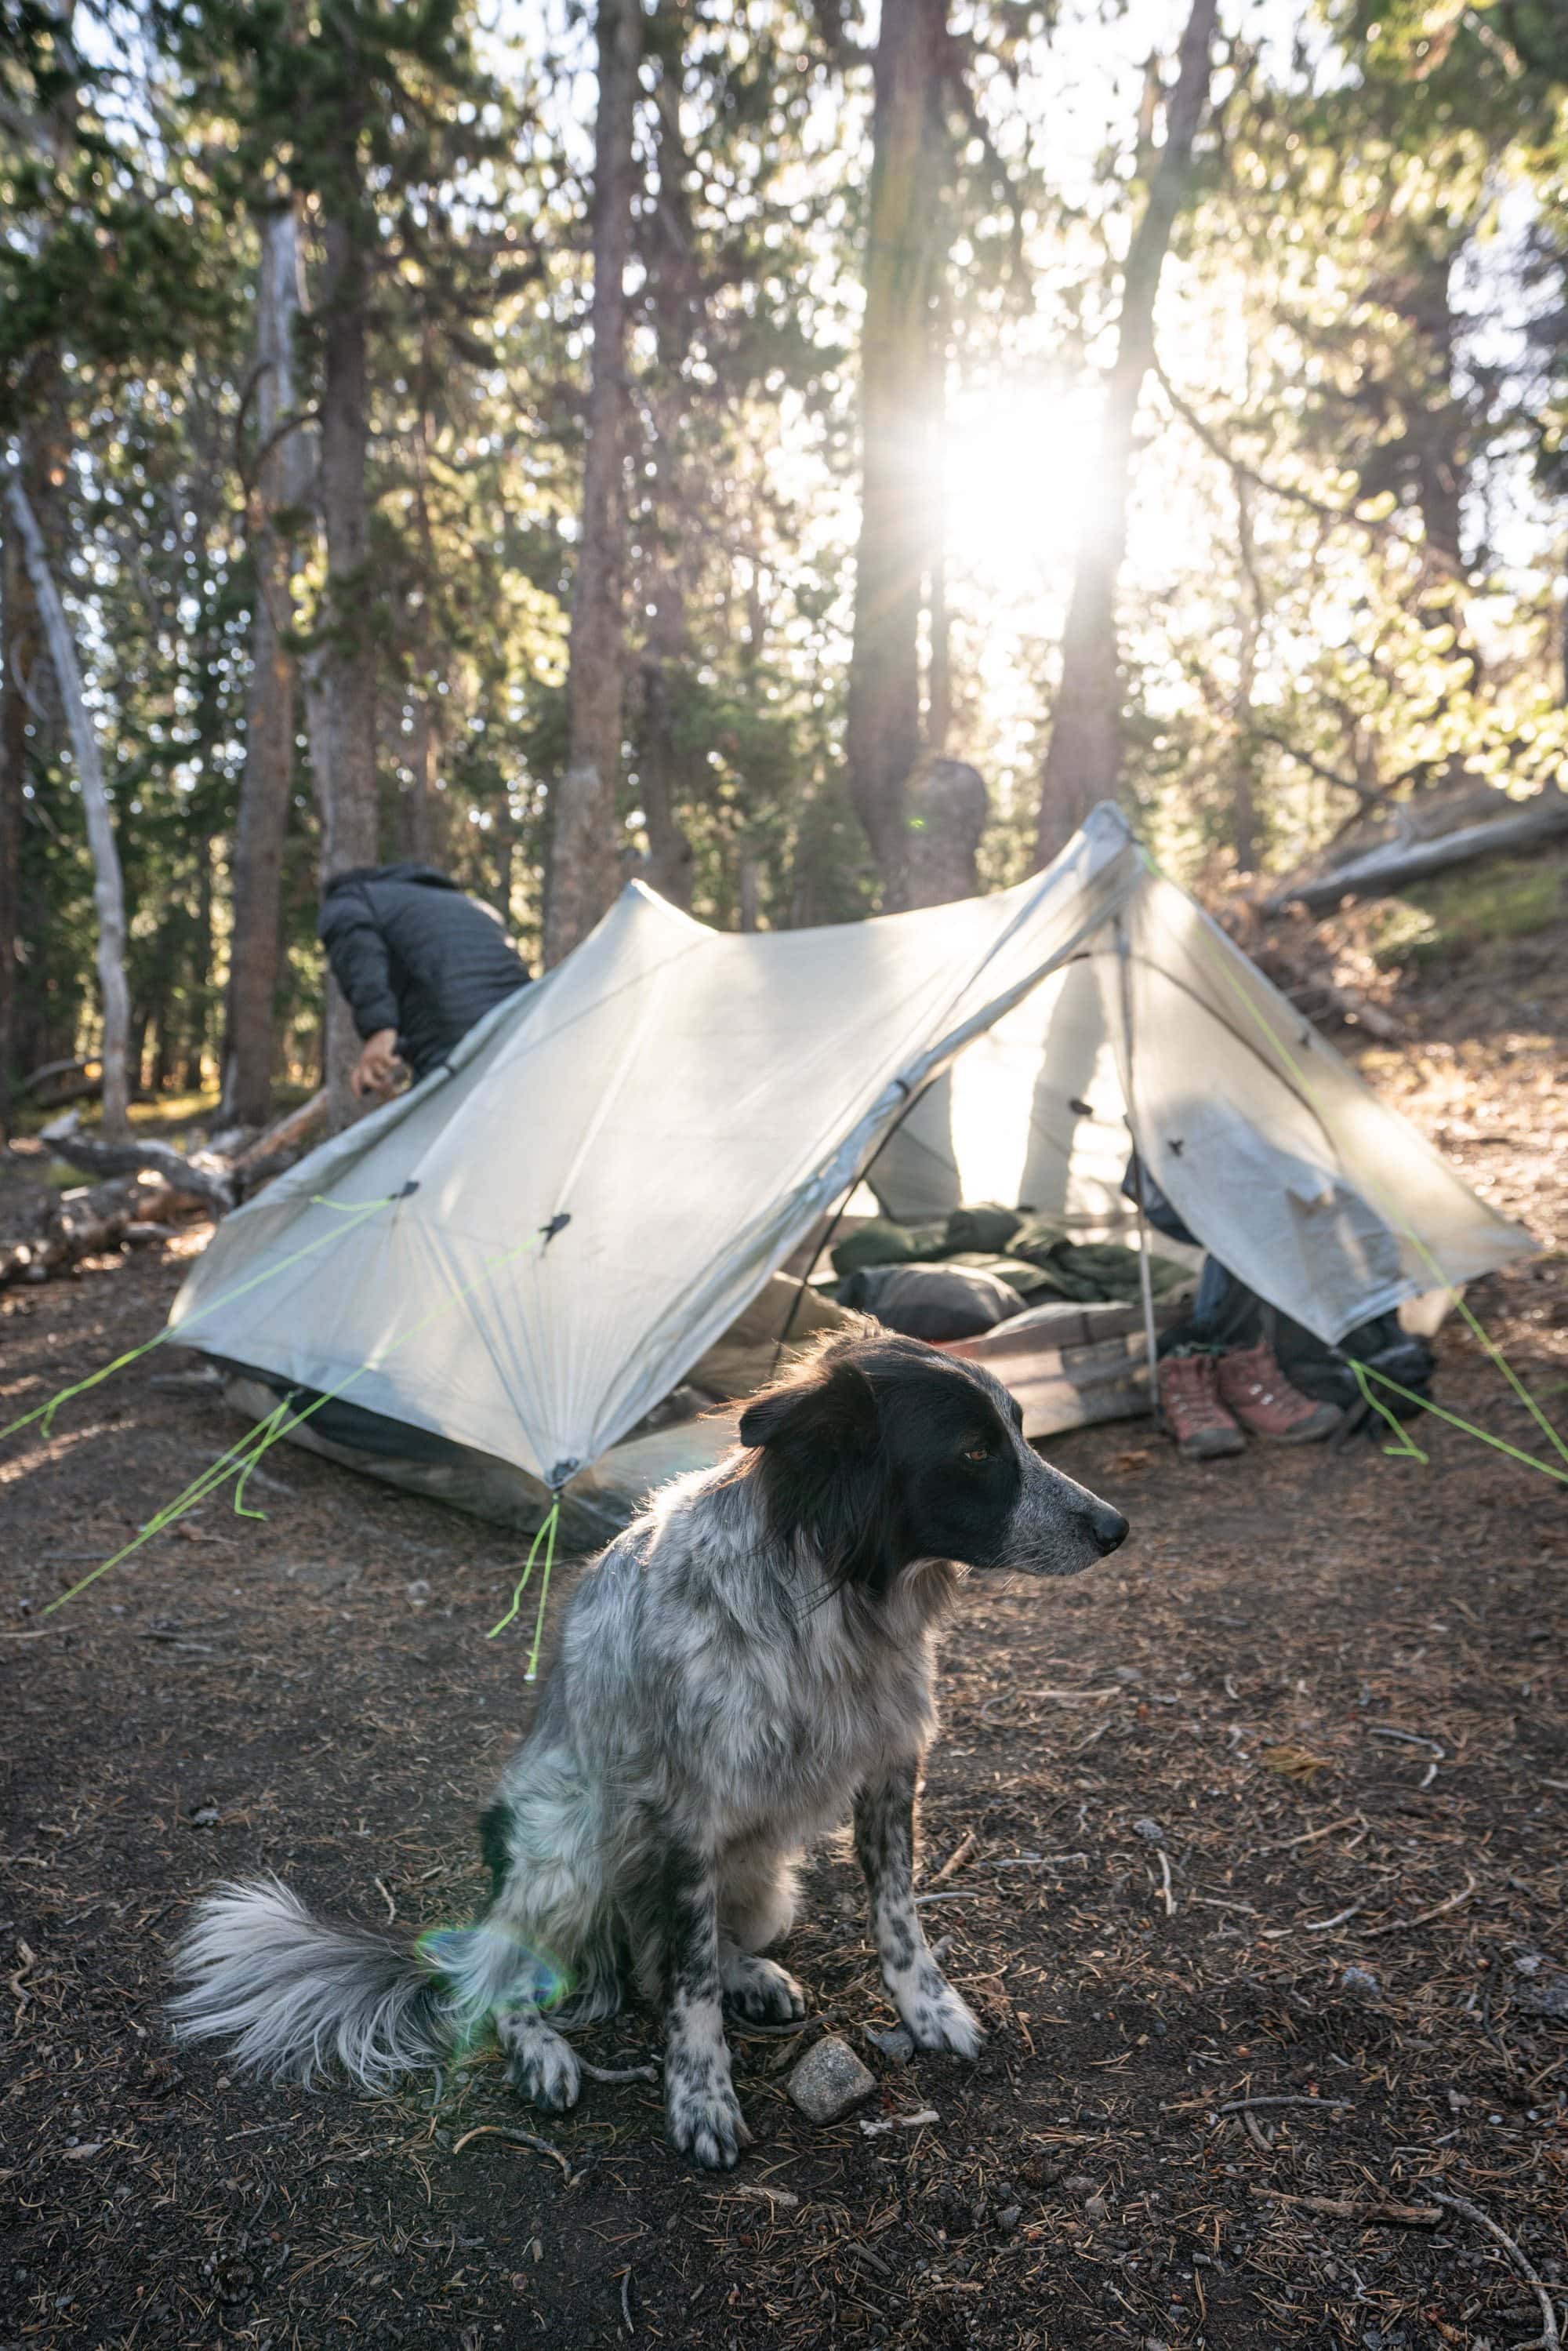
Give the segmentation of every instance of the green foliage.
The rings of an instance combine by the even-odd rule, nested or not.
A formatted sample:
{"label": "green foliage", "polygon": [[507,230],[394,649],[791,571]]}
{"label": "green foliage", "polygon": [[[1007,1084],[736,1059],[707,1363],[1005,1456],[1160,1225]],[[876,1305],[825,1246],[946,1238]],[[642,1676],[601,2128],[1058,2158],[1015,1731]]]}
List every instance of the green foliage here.
{"label": "green foliage", "polygon": [[1479,946],[1530,935],[1560,922],[1568,905],[1568,860],[1561,855],[1495,858],[1472,868],[1438,874],[1409,887],[1380,912],[1372,935],[1375,959],[1384,968],[1441,964]]}
{"label": "green foliage", "polygon": [[[216,1068],[251,653],[256,219],[262,205],[294,204],[306,262],[298,433],[320,392],[323,222],[349,214],[368,267],[371,547],[362,616],[375,646],[383,852],[432,855],[537,939],[550,794],[565,761],[567,647],[581,471],[590,282],[584,23],[481,12],[473,0],[154,0],[136,23],[78,0],[74,43],[53,8],[15,0],[0,63],[0,431],[46,466],[46,532],[89,673],[127,873],[131,987],[147,1082],[184,1088]],[[1166,379],[1145,392],[1122,610],[1124,792],[1161,856],[1189,875],[1218,875],[1247,844],[1268,872],[1315,854],[1359,811],[1470,782],[1524,795],[1568,773],[1556,542],[1568,463],[1568,19],[1548,0],[1458,10],[1409,0],[1327,0],[1264,47],[1230,37],[1156,328]],[[841,742],[857,465],[856,375],[870,75],[844,12],[791,0],[683,0],[646,15],[627,405],[627,869],[649,851],[648,803],[659,783],[689,854],[693,911],[719,925],[848,921],[875,904],[873,869],[843,790]],[[984,1],[956,22],[951,102],[965,129],[941,204],[954,256],[945,289],[954,723],[947,748],[979,764],[996,792],[981,877],[997,887],[1028,872],[1072,539],[1070,510],[1120,297],[1117,266],[1152,160],[1159,92],[1120,12]],[[57,705],[45,681],[27,725],[19,1051],[28,1061],[69,1051],[93,1027],[91,873]],[[302,718],[286,862],[278,1066],[306,1083],[319,1052],[315,794]],[[1470,909],[1426,893],[1383,942],[1393,959],[1534,921],[1554,867],[1490,868]],[[319,646],[320,523],[308,503],[286,521],[300,563],[297,656]],[[981,442],[1005,431],[1006,463],[962,470],[964,432]]]}

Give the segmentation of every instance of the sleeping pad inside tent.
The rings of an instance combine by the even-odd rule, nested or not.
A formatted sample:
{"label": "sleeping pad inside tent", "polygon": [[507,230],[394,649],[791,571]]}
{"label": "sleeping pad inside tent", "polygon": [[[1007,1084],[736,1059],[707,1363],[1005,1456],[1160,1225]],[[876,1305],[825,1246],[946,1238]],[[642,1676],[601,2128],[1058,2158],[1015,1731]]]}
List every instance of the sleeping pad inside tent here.
{"label": "sleeping pad inside tent", "polygon": [[[290,1393],[319,1405],[294,1435],[357,1465],[524,1528],[560,1492],[567,1539],[602,1540],[652,1483],[734,1441],[722,1416],[653,1428],[649,1417],[752,1309],[755,1348],[776,1347],[791,1296],[778,1276],[865,1175],[884,1217],[917,1224],[977,1202],[1022,1203],[1069,1238],[1136,1242],[1135,1212],[1120,1189],[1132,1145],[1191,1232],[1248,1287],[1327,1342],[1393,1308],[1432,1327],[1451,1290],[1535,1248],[1530,1236],[1481,1202],[1398,1114],[1383,1104],[1190,898],[1150,869],[1118,810],[1103,804],[1045,872],[994,895],[843,925],[770,934],[719,934],[633,883],[570,957],[479,1022],[439,1071],[307,1157],[222,1223],[174,1301],[172,1333],[232,1370],[235,1402],[259,1414]],[[1144,1311],[1054,1300],[963,1344],[965,1353],[992,1350],[1035,1435],[1148,1405]]]}

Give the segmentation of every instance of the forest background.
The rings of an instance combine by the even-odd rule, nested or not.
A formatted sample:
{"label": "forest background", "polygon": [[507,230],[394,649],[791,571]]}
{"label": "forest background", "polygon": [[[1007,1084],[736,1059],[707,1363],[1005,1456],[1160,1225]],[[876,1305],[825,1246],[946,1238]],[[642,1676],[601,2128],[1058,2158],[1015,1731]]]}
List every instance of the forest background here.
{"label": "forest background", "polygon": [[549,0],[0,0],[0,1134],[39,1067],[97,1052],[109,1130],[133,1099],[219,1093],[224,1120],[256,1124],[347,1042],[326,1030],[315,913],[324,872],[387,857],[428,858],[497,907],[535,966],[570,950],[632,873],[725,928],[831,923],[1003,884],[1050,860],[1097,799],[1119,796],[1157,855],[1214,904],[1319,857],[1347,827],[1471,784],[1526,799],[1556,784],[1568,754],[1563,555],[1568,516],[1568,19],[1552,0],[885,0],[879,17],[841,0],[605,0],[595,15]]}

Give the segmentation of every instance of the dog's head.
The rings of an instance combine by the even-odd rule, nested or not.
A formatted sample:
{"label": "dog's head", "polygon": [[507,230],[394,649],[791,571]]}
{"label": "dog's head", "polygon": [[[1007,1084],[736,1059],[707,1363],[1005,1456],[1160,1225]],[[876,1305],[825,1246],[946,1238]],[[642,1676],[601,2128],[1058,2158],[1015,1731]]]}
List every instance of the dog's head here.
{"label": "dog's head", "polygon": [[884,1593],[904,1570],[926,1560],[1042,1576],[1077,1575],[1117,1547],[1126,1537],[1128,1523],[1119,1512],[1047,1465],[1023,1438],[1019,1406],[991,1374],[914,1340],[885,1335],[835,1340],[800,1374],[754,1399],[741,1414],[742,1446],[755,1449],[772,1530],[786,1541],[803,1539],[817,1550],[830,1582]]}

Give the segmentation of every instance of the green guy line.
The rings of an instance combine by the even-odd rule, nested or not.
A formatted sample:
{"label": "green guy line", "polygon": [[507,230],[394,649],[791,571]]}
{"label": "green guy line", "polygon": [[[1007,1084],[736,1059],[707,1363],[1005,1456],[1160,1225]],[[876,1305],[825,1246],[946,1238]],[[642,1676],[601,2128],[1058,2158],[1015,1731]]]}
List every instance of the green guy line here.
{"label": "green guy line", "polygon": [[[1517,1374],[1418,1233],[1409,1225],[1396,1203],[1391,1201],[1375,1176],[1365,1180],[1368,1192],[1394,1226],[1413,1245],[1477,1341],[1566,1464],[1568,1443]],[[1326,1118],[1318,1088],[1239,983],[1204,929],[1200,933],[1205,952],[1228,988],[1265,1037],[1319,1113]],[[1524,1463],[1568,1484],[1563,1473],[1404,1389],[1399,1390],[1412,1401]],[[1137,848],[1147,870],[1158,879],[1166,879],[1150,852],[1141,842]],[[1406,1444],[1396,1449],[1427,1459],[1418,1447]]]}
{"label": "green guy line", "polygon": [[423,1331],[495,1278],[505,1266],[529,1255],[540,1246],[542,1236],[537,1233],[527,1241],[487,1260],[474,1280],[453,1290],[450,1296],[427,1312],[379,1355],[361,1364],[330,1389],[319,1395],[290,1418],[287,1399],[149,1520],[133,1540],[39,1611],[41,1616],[49,1616],[208,1496],[236,1468],[241,1471],[234,1506],[247,1517],[264,1518],[267,1513],[244,1510],[240,1499],[246,1481],[266,1452],[371,1371],[392,1359]]}
{"label": "green guy line", "polygon": [[340,1240],[372,1213],[404,1196],[400,1193],[367,1202],[352,1204],[336,1202],[324,1196],[312,1196],[312,1204],[351,1217],[354,1222],[345,1228],[329,1229],[277,1263],[247,1279],[204,1306],[176,1331],[165,1325],[149,1340],[114,1359],[84,1379],[62,1388],[54,1397],[0,1429],[0,1443],[36,1421],[42,1420],[44,1437],[50,1436],[54,1416],[62,1405],[99,1384],[159,1346],[171,1342],[183,1343],[183,1334],[208,1315],[276,1277],[330,1241]]}

